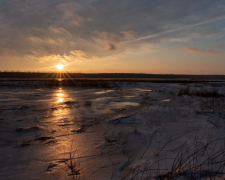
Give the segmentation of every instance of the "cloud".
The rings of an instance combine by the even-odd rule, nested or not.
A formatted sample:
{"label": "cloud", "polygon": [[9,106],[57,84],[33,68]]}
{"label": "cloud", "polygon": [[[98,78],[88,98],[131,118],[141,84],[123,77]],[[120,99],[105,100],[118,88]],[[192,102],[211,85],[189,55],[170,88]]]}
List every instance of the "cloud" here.
{"label": "cloud", "polygon": [[116,49],[115,45],[111,43],[108,43],[108,50],[110,50],[111,51]]}
{"label": "cloud", "polygon": [[133,40],[137,38],[137,35],[132,31],[122,31],[121,33],[125,36],[123,38],[126,40]]}
{"label": "cloud", "polygon": [[58,55],[54,54],[50,54],[52,55],[45,56],[41,56],[41,57],[33,55],[27,55],[26,58],[34,60],[42,63],[46,63],[57,64],[57,63],[66,64],[71,63],[73,60],[73,56],[67,55],[66,54],[62,55],[56,54]]}
{"label": "cloud", "polygon": [[[56,43],[56,41],[50,38],[46,39],[42,39],[38,37],[33,36],[29,36],[28,39],[28,40],[32,41],[36,43],[47,43],[52,44]],[[60,39],[57,39],[57,41],[61,42],[64,40]]]}
{"label": "cloud", "polygon": [[76,61],[82,61],[95,60],[99,60],[100,58],[93,56],[89,58],[87,58],[87,56],[83,51],[79,50],[74,50],[67,54],[62,54],[64,55],[56,54],[52,54],[45,56],[41,56],[37,55],[37,52],[35,51],[29,54],[27,54],[25,58],[29,59],[43,63],[58,64],[58,63],[66,65],[66,66]]}
{"label": "cloud", "polygon": [[[84,0],[74,2],[70,0],[56,0],[52,1],[40,0],[24,0],[20,3],[16,0],[2,0],[0,3],[0,40],[0,49],[4,48],[7,49],[7,54],[12,54],[24,57],[32,54],[35,50],[38,57],[53,57],[52,54],[59,58],[65,55],[76,57],[71,53],[74,49],[82,51],[87,56],[79,56],[85,59],[91,58],[94,56],[100,58],[123,53],[127,51],[135,51],[147,44],[150,45],[158,44],[162,42],[177,43],[181,43],[196,38],[215,38],[222,28],[218,26],[211,26],[211,23],[218,23],[224,20],[225,9],[223,3],[219,1],[215,2],[211,0],[198,1],[194,0],[183,1],[177,0],[162,0],[158,1],[152,0],[144,0],[141,2],[138,0],[122,1],[116,0],[112,1],[96,0]],[[6,53],[4,51],[0,51],[0,56]],[[203,31],[199,28],[204,26],[205,30]],[[214,29],[213,32],[208,29]]]}
{"label": "cloud", "polygon": [[86,55],[83,51],[79,50],[73,50],[75,51],[71,51],[70,54],[76,58],[80,59],[84,59],[84,58]]}
{"label": "cloud", "polygon": [[64,33],[65,33],[69,35],[70,37],[71,35],[68,31],[63,28],[56,28],[51,26],[50,25],[49,30],[54,32],[57,33],[61,33],[59,34]]}
{"label": "cloud", "polygon": [[220,53],[220,52],[212,50],[204,49],[199,49],[191,47],[183,47],[182,49],[188,52],[199,54],[216,54]]}
{"label": "cloud", "polygon": [[189,38],[172,38],[167,41],[174,42],[180,42],[189,41],[191,39]]}

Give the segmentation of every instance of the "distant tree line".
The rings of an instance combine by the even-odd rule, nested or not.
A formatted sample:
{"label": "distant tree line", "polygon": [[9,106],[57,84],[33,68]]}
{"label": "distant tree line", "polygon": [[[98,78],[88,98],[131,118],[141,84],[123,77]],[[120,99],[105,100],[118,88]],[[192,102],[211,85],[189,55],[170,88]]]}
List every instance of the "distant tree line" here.
{"label": "distant tree line", "polygon": [[5,72],[0,72],[0,78],[27,78],[25,79],[34,78],[60,78],[58,77],[65,78],[151,78],[170,79],[178,79],[176,78],[183,79],[181,78],[188,79],[225,79],[225,75],[185,75],[165,74],[156,74],[128,73],[57,73],[37,72],[16,72],[10,71],[12,72],[3,71]]}

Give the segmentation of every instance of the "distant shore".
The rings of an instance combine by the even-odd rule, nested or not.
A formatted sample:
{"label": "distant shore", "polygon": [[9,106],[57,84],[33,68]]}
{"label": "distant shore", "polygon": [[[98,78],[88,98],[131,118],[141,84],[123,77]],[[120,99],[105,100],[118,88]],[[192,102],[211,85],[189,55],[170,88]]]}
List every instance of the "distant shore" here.
{"label": "distant shore", "polygon": [[199,82],[200,81],[225,81],[225,75],[198,75],[166,74],[152,74],[130,73],[62,73],[49,73],[27,72],[0,72],[0,81],[10,80],[11,81],[18,81],[16,80],[22,81],[20,80],[25,81],[29,80],[33,81],[37,81],[62,80],[73,80],[80,81],[99,80],[103,81],[107,80],[108,81],[127,81],[148,82],[159,82],[164,81],[168,82],[173,81],[180,82],[185,81],[191,81],[189,82],[195,81]]}

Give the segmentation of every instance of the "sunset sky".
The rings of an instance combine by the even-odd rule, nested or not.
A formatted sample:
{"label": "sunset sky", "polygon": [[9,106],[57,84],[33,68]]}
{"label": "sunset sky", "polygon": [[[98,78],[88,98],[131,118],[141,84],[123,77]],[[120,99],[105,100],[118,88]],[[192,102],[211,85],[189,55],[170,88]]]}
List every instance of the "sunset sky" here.
{"label": "sunset sky", "polygon": [[0,70],[29,71],[56,71],[60,64],[64,66],[63,71],[90,73],[149,73],[172,74],[225,74],[225,0],[0,0]]}

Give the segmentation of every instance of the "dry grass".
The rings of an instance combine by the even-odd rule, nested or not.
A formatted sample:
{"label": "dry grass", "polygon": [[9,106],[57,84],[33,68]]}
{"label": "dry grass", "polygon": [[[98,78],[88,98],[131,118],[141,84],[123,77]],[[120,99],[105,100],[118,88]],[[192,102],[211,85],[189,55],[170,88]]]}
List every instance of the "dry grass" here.
{"label": "dry grass", "polygon": [[213,97],[215,98],[224,97],[224,95],[219,93],[218,90],[210,89],[212,90],[205,89],[201,89],[203,88],[199,89],[195,88],[194,89],[189,86],[184,86],[186,87],[181,87],[179,90],[177,95],[179,96],[188,95],[194,95],[204,97]]}

